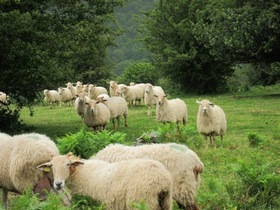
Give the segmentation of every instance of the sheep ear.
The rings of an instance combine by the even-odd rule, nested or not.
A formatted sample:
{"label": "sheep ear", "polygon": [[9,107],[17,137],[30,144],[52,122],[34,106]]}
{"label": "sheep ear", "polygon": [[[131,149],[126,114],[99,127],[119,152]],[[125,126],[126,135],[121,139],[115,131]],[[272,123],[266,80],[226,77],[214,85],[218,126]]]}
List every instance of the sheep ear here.
{"label": "sheep ear", "polygon": [[167,94],[163,96],[165,97],[169,96],[167,95]]}
{"label": "sheep ear", "polygon": [[52,164],[49,162],[42,164],[37,166],[36,168],[42,171],[46,172],[50,172],[51,170]]}
{"label": "sheep ear", "polygon": [[201,104],[201,102],[197,100],[196,99],[196,103]]}
{"label": "sheep ear", "polygon": [[214,104],[213,103],[209,103],[210,106],[214,107]]}
{"label": "sheep ear", "polygon": [[156,95],[154,95],[154,97],[159,97]]}

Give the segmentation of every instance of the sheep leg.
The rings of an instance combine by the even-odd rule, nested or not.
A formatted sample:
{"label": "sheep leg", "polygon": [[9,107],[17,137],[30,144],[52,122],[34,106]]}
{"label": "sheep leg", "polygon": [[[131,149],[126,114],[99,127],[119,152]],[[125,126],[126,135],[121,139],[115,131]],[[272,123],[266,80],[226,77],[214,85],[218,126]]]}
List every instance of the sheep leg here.
{"label": "sheep leg", "polygon": [[114,130],[115,128],[115,118],[112,118],[113,128]]}
{"label": "sheep leg", "polygon": [[[205,144],[205,149],[208,149],[208,142],[206,134],[204,137],[205,138],[206,146]],[[211,137],[209,137],[210,139],[211,142]]]}
{"label": "sheep leg", "polygon": [[120,116],[117,116],[118,126],[119,129],[120,127]]}
{"label": "sheep leg", "polygon": [[5,187],[1,188],[3,189],[2,200],[4,205],[4,209],[8,209],[7,202],[8,195],[8,191]]}
{"label": "sheep leg", "polygon": [[125,126],[128,127],[127,120],[127,114],[122,115],[124,116],[125,122]]}
{"label": "sheep leg", "polygon": [[147,114],[149,117],[150,113],[150,106],[149,105],[147,106],[148,108]]}

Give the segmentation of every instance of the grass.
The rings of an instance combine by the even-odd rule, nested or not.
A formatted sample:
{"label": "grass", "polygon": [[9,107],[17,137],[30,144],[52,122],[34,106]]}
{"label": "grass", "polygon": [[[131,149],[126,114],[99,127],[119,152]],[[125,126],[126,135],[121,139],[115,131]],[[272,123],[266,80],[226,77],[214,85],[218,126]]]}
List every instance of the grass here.
{"label": "grass", "polygon": [[[254,209],[258,210],[265,209],[280,209],[280,199],[268,192],[274,192],[275,188],[270,188],[274,179],[280,176],[280,164],[279,160],[280,148],[280,113],[279,109],[280,101],[280,89],[278,85],[273,88],[257,88],[249,92],[234,94],[193,96],[193,95],[182,97],[188,105],[188,122],[183,131],[187,133],[180,141],[188,146],[198,154],[205,166],[205,169],[201,176],[201,185],[197,197],[199,205],[202,209]],[[35,132],[44,133],[51,137],[54,141],[58,138],[70,133],[76,133],[84,126],[81,121],[80,117],[76,114],[73,107],[55,107],[51,109],[47,106],[38,105],[34,107],[34,116],[30,118],[28,109],[23,109],[21,116],[24,122],[35,127]],[[207,151],[204,147],[205,143],[203,137],[196,132],[196,118],[198,107],[196,100],[201,100],[205,98],[222,107],[226,113],[228,124],[228,130],[222,143],[217,137],[217,149],[210,147]],[[155,111],[153,110],[151,117],[146,115],[147,111],[146,106],[129,107],[128,128],[124,127],[122,123],[121,128],[115,131],[126,133],[126,143],[131,144],[140,136],[145,132],[161,129],[169,131],[169,125],[164,126],[155,120]],[[260,142],[254,148],[250,143],[248,136],[257,136]],[[112,131],[112,125],[108,124],[107,129]],[[257,191],[255,194],[250,191],[255,187]],[[266,203],[272,199],[271,204]],[[171,137],[169,141],[174,141]]]}

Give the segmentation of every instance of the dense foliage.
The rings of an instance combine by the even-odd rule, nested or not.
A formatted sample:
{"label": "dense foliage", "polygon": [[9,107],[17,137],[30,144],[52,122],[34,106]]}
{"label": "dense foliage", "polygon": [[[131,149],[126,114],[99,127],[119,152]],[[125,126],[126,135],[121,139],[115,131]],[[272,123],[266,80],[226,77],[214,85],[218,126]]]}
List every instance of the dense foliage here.
{"label": "dense foliage", "polygon": [[[146,13],[146,18],[143,23],[142,33],[145,38],[145,43],[148,49],[154,53],[154,60],[156,65],[166,77],[170,77],[174,81],[181,84],[182,88],[189,91],[206,92],[215,92],[225,88],[227,77],[231,75],[232,71],[231,67],[239,63],[253,63],[257,66],[263,66],[260,68],[255,68],[255,72],[260,71],[258,79],[262,79],[264,84],[273,84],[278,81],[280,77],[279,68],[279,59],[280,21],[279,12],[280,6],[279,1],[273,0],[256,2],[251,0],[243,1],[230,1],[226,0],[220,1],[215,0],[209,1],[194,1],[190,0],[184,1],[180,0],[170,1],[160,0],[153,10]],[[271,80],[271,76],[276,77]]]}
{"label": "dense foliage", "polygon": [[64,85],[66,81],[74,81],[81,80],[85,82],[97,83],[100,80],[110,76],[111,72],[107,65],[106,58],[106,48],[113,44],[113,38],[119,32],[114,30],[109,23],[113,21],[113,11],[116,6],[120,6],[125,2],[121,0],[109,1],[71,1],[63,2],[55,0],[49,1],[1,1],[0,6],[0,15],[1,19],[0,28],[0,41],[1,45],[0,54],[0,66],[1,70],[0,85],[0,90],[14,96],[17,100],[24,99],[31,101],[36,97],[36,92],[46,88],[57,88],[60,84]]}

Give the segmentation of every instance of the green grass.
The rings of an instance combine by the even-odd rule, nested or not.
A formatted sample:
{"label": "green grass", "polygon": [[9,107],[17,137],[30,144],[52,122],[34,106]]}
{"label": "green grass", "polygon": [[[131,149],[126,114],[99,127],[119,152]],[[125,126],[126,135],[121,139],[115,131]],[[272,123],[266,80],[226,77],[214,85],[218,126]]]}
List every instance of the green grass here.
{"label": "green grass", "polygon": [[[269,193],[277,188],[270,188],[276,178],[280,176],[280,164],[279,160],[280,148],[280,91],[278,85],[273,89],[258,88],[252,91],[238,94],[188,96],[182,97],[188,105],[188,121],[186,127],[183,131],[190,134],[181,138],[180,142],[186,144],[198,154],[205,166],[205,169],[201,176],[201,185],[197,197],[199,205],[202,209],[254,209],[258,210],[265,209],[280,209],[280,199]],[[80,117],[76,114],[73,107],[55,107],[51,109],[47,106],[34,106],[34,116],[30,118],[28,108],[22,111],[21,116],[24,122],[35,127],[34,131],[47,134],[56,141],[56,139],[70,133],[76,133],[84,126],[81,121]],[[201,100],[206,98],[222,107],[226,113],[228,124],[228,128],[222,143],[217,137],[217,148],[204,149],[205,142],[201,135],[197,134],[196,129],[196,118],[198,107],[196,100]],[[152,116],[146,116],[146,106],[142,105],[141,106],[129,108],[128,124],[128,128],[124,127],[123,122],[120,129],[116,129],[116,131],[126,133],[126,143],[131,144],[140,136],[145,132],[161,129],[165,131],[169,129],[168,125],[164,126],[155,120],[155,111],[152,112]],[[262,140],[257,146],[251,146],[248,137],[253,134]],[[107,129],[112,131],[112,125],[108,124]],[[252,191],[255,187],[258,192],[255,195]],[[169,141],[173,142],[172,135]],[[273,203],[268,205],[267,202]]]}

